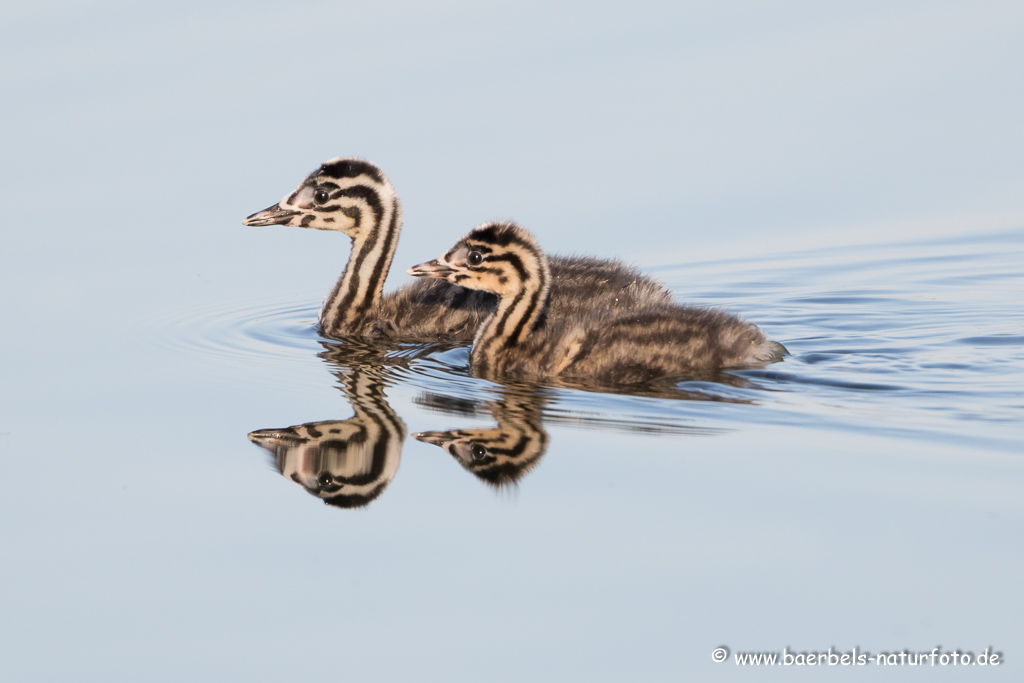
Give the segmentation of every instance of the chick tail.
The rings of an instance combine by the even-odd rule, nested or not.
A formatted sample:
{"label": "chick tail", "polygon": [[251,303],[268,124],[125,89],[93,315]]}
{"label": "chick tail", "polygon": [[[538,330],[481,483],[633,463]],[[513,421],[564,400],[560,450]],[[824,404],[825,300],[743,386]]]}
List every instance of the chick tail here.
{"label": "chick tail", "polygon": [[771,352],[771,356],[768,362],[777,362],[782,361],[784,357],[790,355],[789,352],[783,344],[775,341],[769,341],[769,348]]}

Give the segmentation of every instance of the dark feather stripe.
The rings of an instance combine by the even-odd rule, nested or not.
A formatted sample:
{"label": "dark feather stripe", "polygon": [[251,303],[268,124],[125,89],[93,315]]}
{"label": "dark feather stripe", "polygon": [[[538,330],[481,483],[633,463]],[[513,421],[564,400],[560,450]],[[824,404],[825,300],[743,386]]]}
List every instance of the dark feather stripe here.
{"label": "dark feather stripe", "polygon": [[357,296],[365,295],[361,288],[360,267],[370,253],[374,250],[376,244],[377,230],[373,230],[370,236],[362,245],[358,252],[353,255],[347,268],[345,279],[347,288],[340,300],[332,306],[332,310],[348,317],[350,323],[356,323],[357,319],[353,316],[348,315]]}
{"label": "dark feather stripe", "polygon": [[534,315],[541,303],[543,293],[543,289],[532,292],[526,311],[520,318],[510,336],[510,341],[518,342],[523,331],[526,325],[531,323]]}
{"label": "dark feather stripe", "polygon": [[493,447],[489,448],[490,451],[497,454],[503,455],[513,460],[524,452],[525,452],[532,439],[527,435],[521,434],[515,444],[510,448],[499,448]]}
{"label": "dark feather stripe", "polygon": [[[387,403],[381,391],[371,391],[368,397],[357,390],[352,398],[353,407],[361,407],[363,415],[371,421],[377,428],[378,433],[374,438],[370,473],[349,478],[344,481],[353,485],[366,485],[380,479],[384,472],[387,459],[389,442],[404,435],[404,429],[399,430],[392,416],[393,412]],[[353,383],[359,383],[361,378],[356,378]]]}
{"label": "dark feather stripe", "polygon": [[[495,248],[486,259],[486,266],[472,269],[478,275],[492,276],[502,285],[511,282],[520,286],[507,305],[500,304],[496,317],[489,320],[481,330],[480,343],[476,344],[471,354],[476,370],[485,376],[491,366],[500,366],[502,351],[518,347],[527,331],[533,329],[547,305],[549,275],[543,255],[532,241],[520,237],[515,229],[506,224],[494,224],[474,230],[462,244],[466,249],[483,251],[486,243]],[[535,266],[535,272],[529,269]]]}
{"label": "dark feather stripe", "polygon": [[371,400],[371,404],[376,410],[376,414],[382,421],[386,421],[390,426],[390,432],[399,438],[404,438],[405,434],[405,426],[393,411],[383,393],[383,385],[378,384],[370,387],[369,392]]}
{"label": "dark feather stripe", "polygon": [[364,299],[362,307],[364,311],[371,305],[379,289],[383,288],[383,279],[390,267],[397,237],[399,231],[398,224],[400,212],[400,206],[397,197],[391,203],[391,214],[389,224],[384,236],[384,241],[380,259],[374,268],[367,286],[370,296]]}
{"label": "dark feather stripe", "polygon": [[329,162],[321,165],[316,175],[327,176],[336,179],[357,177],[360,175],[366,175],[373,179],[376,183],[383,184],[384,180],[382,173],[371,163],[358,159],[344,159],[337,161]]}
{"label": "dark feather stripe", "polygon": [[494,337],[501,337],[504,332],[506,324],[516,313],[516,311],[524,295],[524,291],[517,292],[511,304],[505,312],[496,322],[494,329]]}
{"label": "dark feather stripe", "polygon": [[[372,296],[366,297],[369,290],[362,287],[360,272],[365,261],[375,249],[380,238],[380,227],[378,222],[382,217],[382,204],[376,191],[363,185],[345,189],[345,192],[354,191],[350,196],[362,197],[376,214],[372,222],[373,228],[354,259],[350,261],[346,274],[351,273],[348,283],[348,288],[337,306],[337,310],[345,311],[345,315],[352,324],[357,324],[362,318],[369,306],[367,301],[372,300]],[[352,305],[358,300],[358,305]],[[373,197],[372,201],[366,197]]]}
{"label": "dark feather stripe", "polygon": [[381,220],[383,213],[383,206],[378,192],[374,189],[365,185],[354,185],[338,191],[335,197],[346,197],[356,199],[361,199],[366,202],[375,213],[375,222]]}
{"label": "dark feather stripe", "polygon": [[[538,314],[547,301],[549,284],[547,271],[544,262],[544,256],[530,245],[520,243],[519,246],[531,256],[537,267],[536,273],[528,273],[522,258],[512,251],[506,252],[507,260],[517,271],[520,276],[524,289],[531,289],[529,304],[510,335],[510,339],[518,343],[527,325],[532,328]],[[491,257],[492,261],[499,257]]]}
{"label": "dark feather stripe", "polygon": [[[361,226],[362,212],[356,207],[342,207],[341,212],[346,216],[354,221],[353,229],[357,229]],[[334,220],[333,219],[324,219],[327,220]]]}
{"label": "dark feather stripe", "polygon": [[364,493],[343,493],[328,497],[323,498],[325,503],[335,507],[350,509],[364,507],[377,498],[389,482],[384,482],[368,492]]}
{"label": "dark feather stripe", "polygon": [[522,259],[516,254],[512,252],[507,252],[502,254],[492,255],[488,258],[488,262],[507,262],[511,264],[518,274],[520,279],[525,283],[529,281],[530,276],[523,264]]}
{"label": "dark feather stripe", "polygon": [[511,243],[515,236],[505,225],[497,224],[493,224],[485,227],[474,230],[472,234],[472,239],[482,241],[491,244],[496,244],[502,246],[506,246]]}

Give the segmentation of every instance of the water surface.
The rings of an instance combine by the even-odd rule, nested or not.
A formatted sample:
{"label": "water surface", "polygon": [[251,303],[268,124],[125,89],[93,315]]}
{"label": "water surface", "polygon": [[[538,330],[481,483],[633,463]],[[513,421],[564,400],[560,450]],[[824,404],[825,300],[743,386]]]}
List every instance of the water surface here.
{"label": "water surface", "polygon": [[[760,258],[712,261],[655,268],[654,273],[668,282],[682,301],[731,309],[755,321],[791,351],[784,361],[759,369],[724,372],[716,380],[685,381],[639,391],[538,387],[538,413],[549,421],[561,421],[588,428],[651,431],[740,429],[754,422],[838,433],[864,431],[913,440],[956,443],[993,452],[1019,452],[1024,371],[1024,324],[1018,296],[1024,287],[1024,231],[1013,230],[981,235],[783,253]],[[416,403],[435,412],[474,415],[482,405],[501,400],[507,387],[470,376],[467,346],[406,345],[379,349],[321,339],[315,334],[316,307],[311,303],[204,311],[177,322],[179,351],[210,356],[271,355],[276,363],[325,361],[327,369],[359,367],[361,357],[388,367],[380,381],[418,396]]]}
{"label": "water surface", "polygon": [[[715,664],[711,651],[827,650],[1002,650],[1005,667],[884,674],[941,680],[1020,680],[1024,502],[1024,310],[1024,243],[1021,2],[703,3],[315,3],[298,1],[283,9],[264,3],[6,3],[0,13],[5,221],[0,259],[0,679],[18,681],[653,681],[821,678],[833,675]],[[244,228],[241,218],[274,202],[327,157],[363,155],[384,167],[404,202],[405,225],[388,288],[401,285],[403,268],[430,258],[481,221],[517,219],[551,252],[624,256],[666,281],[681,301],[724,307],[756,322],[793,353],[783,363],[637,395],[484,382],[468,374],[466,348],[407,347],[368,357],[318,338],[315,313],[349,252],[343,236],[284,228]],[[520,444],[514,459],[473,459],[473,438]],[[871,681],[883,675],[870,666],[834,676]]]}
{"label": "water surface", "polygon": [[[695,671],[723,679],[743,675],[735,665],[712,663],[710,651],[723,643],[733,651],[865,649],[999,648],[1010,662],[1020,637],[1019,531],[1022,518],[1024,335],[1019,301],[1024,285],[1024,231],[1016,230],[692,262],[652,269],[685,301],[728,308],[757,322],[792,352],[783,362],[638,395],[495,383],[471,377],[466,347],[412,345],[386,350],[323,340],[314,331],[319,295],[265,297],[241,293],[142,314],[144,333],[110,345],[107,365],[70,375],[92,381],[64,395],[25,385],[6,434],[7,558],[3,641],[19,645],[3,655],[9,670],[27,671],[59,642],[66,657],[45,670],[70,679],[83,666],[109,680],[235,677],[333,679],[342,671],[365,678],[677,680]],[[510,457],[477,461],[471,456],[474,439],[518,445]],[[51,348],[52,372],[76,366],[80,345]]]}

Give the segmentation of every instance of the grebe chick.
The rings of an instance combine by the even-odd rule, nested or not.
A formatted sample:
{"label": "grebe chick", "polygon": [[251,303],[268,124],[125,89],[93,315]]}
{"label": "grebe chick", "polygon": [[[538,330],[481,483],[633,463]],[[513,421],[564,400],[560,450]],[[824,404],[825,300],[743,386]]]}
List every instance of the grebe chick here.
{"label": "grebe chick", "polygon": [[[342,232],[353,241],[347,266],[323,304],[319,319],[322,333],[329,338],[354,337],[385,338],[396,341],[470,341],[479,325],[496,307],[496,296],[485,291],[467,289],[440,281],[418,281],[385,296],[382,292],[402,227],[402,208],[392,184],[377,166],[360,158],[337,158],[326,162],[306,177],[298,187],[278,203],[243,220],[249,226],[285,225]],[[671,302],[671,296],[661,283],[615,261],[557,257],[551,259],[552,285],[551,317],[559,318],[585,308],[627,311],[650,304]]]}
{"label": "grebe chick", "polygon": [[625,312],[581,311],[558,320],[544,319],[543,312],[550,297],[551,274],[548,261],[530,233],[511,223],[486,223],[470,232],[440,258],[408,269],[411,275],[442,279],[465,287],[492,292],[499,297],[497,309],[478,329],[470,356],[471,369],[477,376],[534,379],[552,378],[606,384],[629,384],[709,373],[728,368],[755,367],[780,359],[784,347],[769,340],[757,326],[722,311],[672,304],[657,304]]}

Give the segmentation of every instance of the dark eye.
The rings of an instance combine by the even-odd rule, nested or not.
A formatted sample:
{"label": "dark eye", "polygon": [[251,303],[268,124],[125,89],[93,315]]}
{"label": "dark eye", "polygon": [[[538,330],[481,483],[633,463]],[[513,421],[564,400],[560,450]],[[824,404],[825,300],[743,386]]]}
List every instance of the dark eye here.
{"label": "dark eye", "polygon": [[329,486],[334,483],[334,478],[330,473],[324,472],[319,475],[318,480],[318,484],[323,487]]}
{"label": "dark eye", "polygon": [[487,449],[483,446],[479,444],[474,444],[471,449],[471,453],[474,459],[477,460],[481,459],[487,455]]}
{"label": "dark eye", "polygon": [[470,266],[477,266],[481,264],[483,260],[483,256],[480,252],[474,251],[468,254],[467,261]]}
{"label": "dark eye", "polygon": [[329,199],[329,194],[325,189],[319,188],[315,190],[313,197],[316,204],[322,204],[326,203]]}

